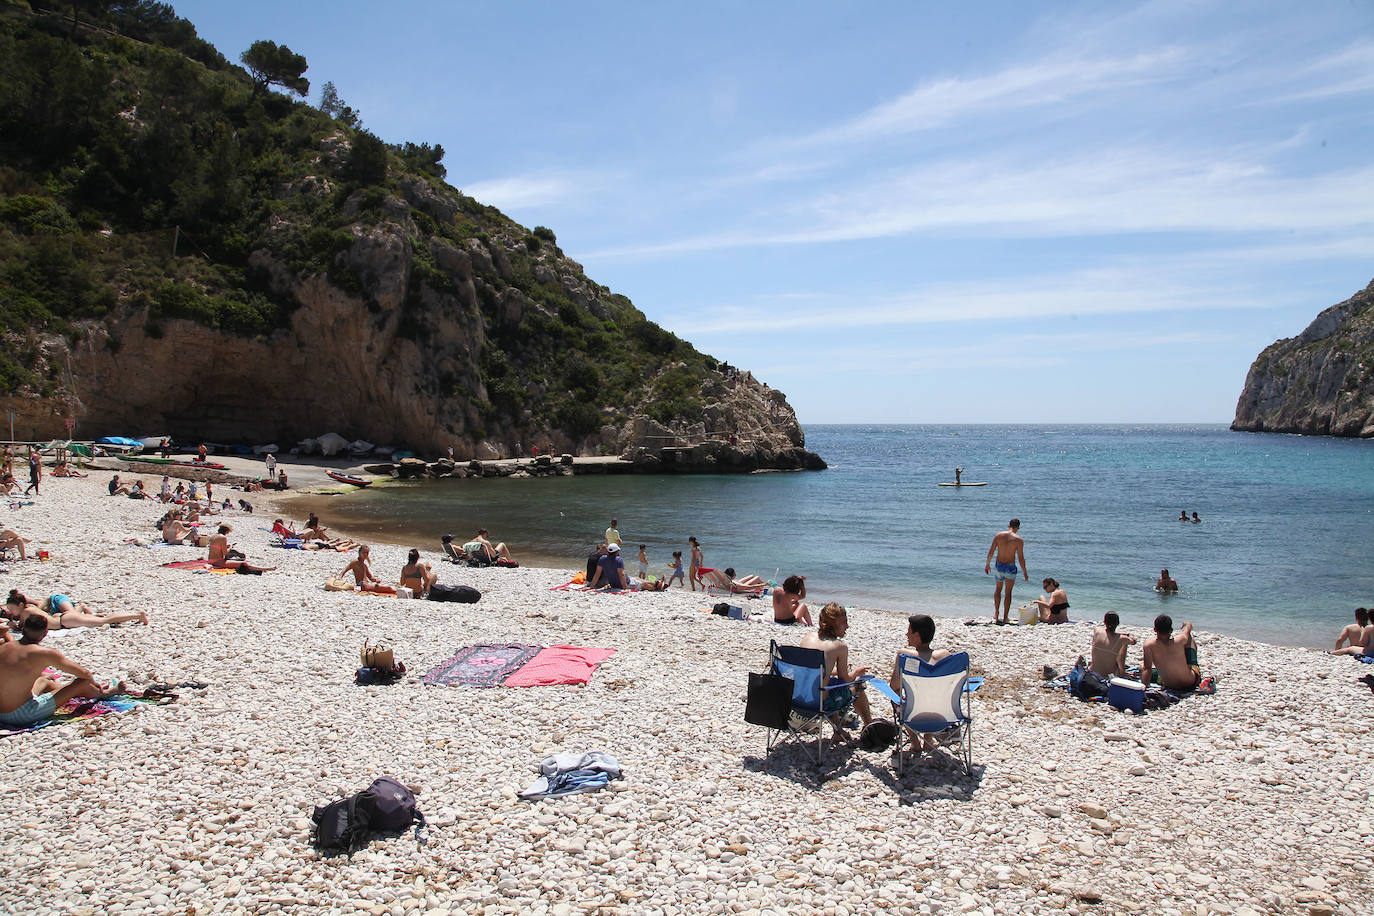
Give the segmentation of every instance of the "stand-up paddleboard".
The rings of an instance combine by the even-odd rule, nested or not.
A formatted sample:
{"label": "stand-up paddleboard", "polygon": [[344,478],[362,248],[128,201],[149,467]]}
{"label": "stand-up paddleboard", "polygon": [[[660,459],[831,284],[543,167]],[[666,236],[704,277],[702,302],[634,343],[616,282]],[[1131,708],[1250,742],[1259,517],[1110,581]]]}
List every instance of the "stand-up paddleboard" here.
{"label": "stand-up paddleboard", "polygon": [[952,482],[941,482],[936,485],[943,487],[979,487],[986,486],[988,482],[962,482],[958,483]]}

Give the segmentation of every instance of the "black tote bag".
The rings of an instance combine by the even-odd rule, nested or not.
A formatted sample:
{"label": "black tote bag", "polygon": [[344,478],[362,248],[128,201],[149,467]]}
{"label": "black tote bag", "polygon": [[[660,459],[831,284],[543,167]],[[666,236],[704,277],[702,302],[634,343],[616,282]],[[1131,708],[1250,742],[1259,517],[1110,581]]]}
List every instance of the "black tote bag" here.
{"label": "black tote bag", "polygon": [[793,679],[776,674],[751,672],[749,676],[745,716],[745,721],[754,725],[775,729],[783,729],[787,727],[794,687]]}

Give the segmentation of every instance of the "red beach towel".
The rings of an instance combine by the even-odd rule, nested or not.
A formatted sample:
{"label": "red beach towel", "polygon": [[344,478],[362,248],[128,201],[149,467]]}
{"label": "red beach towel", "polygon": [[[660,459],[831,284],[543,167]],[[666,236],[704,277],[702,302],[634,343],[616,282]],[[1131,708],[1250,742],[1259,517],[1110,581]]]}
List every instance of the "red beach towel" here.
{"label": "red beach towel", "polygon": [[612,649],[556,645],[544,649],[517,671],[512,674],[504,681],[504,685],[510,687],[542,686],[589,683],[598,665],[617,651]]}

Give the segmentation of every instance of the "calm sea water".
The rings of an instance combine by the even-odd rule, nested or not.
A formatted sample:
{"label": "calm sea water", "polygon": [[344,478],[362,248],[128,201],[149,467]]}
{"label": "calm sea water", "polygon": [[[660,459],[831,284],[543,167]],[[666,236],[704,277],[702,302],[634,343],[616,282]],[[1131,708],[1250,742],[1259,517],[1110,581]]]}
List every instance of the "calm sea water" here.
{"label": "calm sea water", "polygon": [[[1013,607],[1040,594],[1039,579],[1052,575],[1067,589],[1074,619],[1095,619],[1114,609],[1127,624],[1148,625],[1161,611],[1205,629],[1283,644],[1327,646],[1358,606],[1374,606],[1374,441],[1237,433],[1220,426],[1006,426],[806,426],[807,445],[831,463],[829,471],[741,476],[585,476],[539,480],[444,481],[367,490],[320,504],[327,522],[432,550],[446,531],[463,540],[482,525],[526,563],[578,568],[613,515],[632,554],[641,542],[660,571],[691,534],[702,542],[707,565],[780,578],[794,571],[806,575],[811,598],[899,611],[991,615],[992,578],[982,572],[991,537],[1019,516],[1032,582],[1018,580]],[[1162,597],[1151,589],[1160,567],[1168,567],[1181,586],[1180,594]],[[966,481],[987,481],[982,488],[940,488],[959,464]],[[1203,518],[1197,525],[1176,520],[1184,509]]]}

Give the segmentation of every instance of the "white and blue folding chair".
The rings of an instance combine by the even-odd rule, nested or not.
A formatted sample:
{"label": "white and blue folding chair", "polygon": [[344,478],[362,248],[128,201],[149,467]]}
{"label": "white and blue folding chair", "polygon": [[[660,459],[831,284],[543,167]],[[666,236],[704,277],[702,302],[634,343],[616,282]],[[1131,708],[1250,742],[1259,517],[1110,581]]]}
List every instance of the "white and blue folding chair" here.
{"label": "white and blue folding chair", "polygon": [[[846,713],[847,708],[826,711],[826,699],[829,691],[851,684],[826,686],[827,676],[824,652],[819,649],[780,645],[775,641],[770,641],[770,671],[793,681],[791,711],[785,729],[769,729],[766,748],[768,752],[784,740],[793,740],[809,752],[818,765],[822,764],[825,738],[824,721],[834,715]],[[817,737],[814,752],[806,747],[807,738],[813,734]]]}
{"label": "white and blue folding chair", "polygon": [[899,669],[902,688],[900,702],[894,702],[894,714],[899,726],[896,761],[898,775],[903,772],[907,742],[911,744],[913,757],[927,738],[957,754],[962,760],[966,773],[972,775],[971,735],[970,662],[968,653],[960,651],[932,664],[912,655],[899,655]]}

